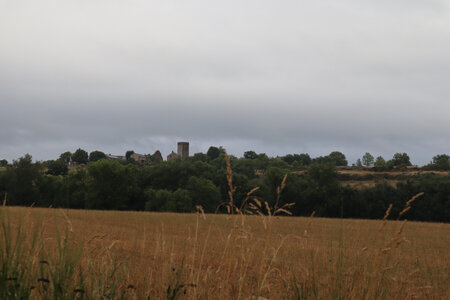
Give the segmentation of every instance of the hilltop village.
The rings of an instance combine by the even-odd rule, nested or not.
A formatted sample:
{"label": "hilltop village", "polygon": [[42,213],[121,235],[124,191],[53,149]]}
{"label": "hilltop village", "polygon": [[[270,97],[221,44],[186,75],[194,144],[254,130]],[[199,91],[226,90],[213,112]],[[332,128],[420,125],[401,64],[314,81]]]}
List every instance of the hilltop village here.
{"label": "hilltop village", "polygon": [[[149,154],[140,154],[133,151],[127,151],[126,156],[107,154],[106,157],[114,160],[121,160],[132,159],[138,163],[142,165],[147,163],[158,162],[163,161],[163,157],[160,151],[158,150],[151,155]],[[189,156],[189,142],[177,142],[177,154],[173,150],[167,157],[168,161],[176,159],[180,159],[183,160]]]}

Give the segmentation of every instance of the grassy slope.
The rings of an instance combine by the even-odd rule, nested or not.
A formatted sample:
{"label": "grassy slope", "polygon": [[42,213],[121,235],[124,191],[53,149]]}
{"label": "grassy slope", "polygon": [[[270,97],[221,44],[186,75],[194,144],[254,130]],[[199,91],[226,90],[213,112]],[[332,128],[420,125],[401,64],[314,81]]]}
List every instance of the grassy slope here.
{"label": "grassy slope", "polygon": [[377,172],[371,170],[371,167],[366,168],[338,167],[338,172],[341,178],[342,177],[346,176],[346,180],[340,180],[342,185],[348,185],[354,188],[372,187],[379,183],[386,183],[391,185],[395,187],[397,183],[402,182],[406,182],[407,179],[430,173],[441,176],[449,176],[450,172],[446,171],[425,171],[421,170],[419,173],[420,168],[411,167],[400,171],[396,170]]}
{"label": "grassy slope", "polygon": [[[28,257],[29,263],[34,264],[41,259],[45,259],[58,268],[55,258],[59,255],[56,247],[55,222],[62,233],[68,227],[68,236],[72,246],[83,251],[76,270],[82,270],[89,283],[108,279],[101,277],[120,264],[117,281],[126,298],[142,299],[149,295],[154,300],[177,294],[181,299],[226,299],[248,298],[255,294],[272,299],[312,298],[325,299],[373,299],[377,298],[398,299],[444,299],[450,292],[450,224],[408,222],[403,228],[401,221],[389,221],[380,232],[383,221],[247,216],[208,215],[190,214],[64,210],[14,207],[5,209],[11,220],[13,233],[21,217],[27,233],[38,228],[40,244],[43,250]],[[41,289],[34,289],[32,295],[36,296],[45,284],[41,283]],[[78,282],[84,290],[88,289],[87,283]],[[38,278],[28,278],[30,286]],[[30,243],[28,238],[22,238],[25,244]],[[71,285],[70,292],[77,287]]]}

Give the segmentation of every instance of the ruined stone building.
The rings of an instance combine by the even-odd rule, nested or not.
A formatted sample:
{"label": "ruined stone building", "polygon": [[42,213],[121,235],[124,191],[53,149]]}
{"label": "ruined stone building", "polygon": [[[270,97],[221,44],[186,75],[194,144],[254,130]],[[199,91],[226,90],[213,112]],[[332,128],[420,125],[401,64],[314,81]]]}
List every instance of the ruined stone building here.
{"label": "ruined stone building", "polygon": [[108,154],[105,156],[109,159],[120,160],[124,160],[127,158],[124,156],[116,155]]}
{"label": "ruined stone building", "polygon": [[177,154],[173,151],[168,155],[167,156],[167,161],[173,160],[178,158],[179,157],[178,154]]}
{"label": "ruined stone building", "polygon": [[153,157],[153,161],[155,162],[159,162],[163,161],[163,158],[161,153],[158,149],[152,156]]}
{"label": "ruined stone building", "polygon": [[[163,158],[160,151],[158,150],[152,155],[148,154],[144,155],[145,154],[132,153],[129,157],[141,165],[156,163],[163,161]],[[189,157],[189,142],[178,142],[177,147],[177,154],[173,151],[167,156],[167,160],[178,159],[182,160]],[[121,160],[125,160],[126,158],[125,156],[113,155],[109,154],[106,156],[110,159]]]}
{"label": "ruined stone building", "polygon": [[178,142],[177,147],[177,152],[176,154],[173,150],[167,157],[167,160],[177,159],[178,158],[182,160],[183,160],[188,157],[189,157],[189,143],[187,142]]}
{"label": "ruined stone building", "polygon": [[132,153],[134,154],[131,154],[130,158],[134,159],[137,163],[141,164],[145,164],[146,162],[150,161],[149,156],[141,154],[136,153]]}
{"label": "ruined stone building", "polygon": [[177,148],[178,155],[182,160],[188,157],[189,157],[189,143],[187,142],[178,142],[178,150]]}

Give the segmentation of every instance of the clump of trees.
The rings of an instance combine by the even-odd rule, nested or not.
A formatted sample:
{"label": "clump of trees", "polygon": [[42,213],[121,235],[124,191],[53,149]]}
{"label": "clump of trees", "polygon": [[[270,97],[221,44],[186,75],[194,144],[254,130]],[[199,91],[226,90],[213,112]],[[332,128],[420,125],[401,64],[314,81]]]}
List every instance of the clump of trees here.
{"label": "clump of trees", "polygon": [[107,158],[106,154],[100,151],[94,151],[89,154],[89,161],[92,162],[98,161],[102,159],[106,159]]}
{"label": "clump of trees", "polygon": [[366,152],[361,159],[358,158],[355,165],[360,167],[364,166],[367,167],[374,166],[373,171],[384,171],[391,170],[395,168],[399,169],[403,169],[409,166],[413,166],[407,153],[395,153],[392,159],[387,161],[381,156],[374,158],[374,156],[368,152]]}
{"label": "clump of trees", "polygon": [[88,153],[84,150],[79,148],[71,155],[71,161],[78,164],[85,164],[88,162],[89,158],[89,157]]}
{"label": "clump of trees", "polygon": [[440,154],[433,157],[431,162],[427,165],[424,168],[428,170],[435,170],[446,171],[450,170],[450,156],[445,154]]}
{"label": "clump of trees", "polygon": [[65,161],[61,159],[57,159],[59,160],[50,160],[46,162],[45,162],[44,166],[48,167],[47,168],[46,174],[57,176],[58,175],[67,175],[68,171],[68,166],[66,162],[65,164]]}
{"label": "clump of trees", "polygon": [[391,161],[388,162],[388,164],[390,163],[391,164],[395,167],[405,167],[410,166],[413,164],[410,162],[410,158],[407,153],[395,153]]}
{"label": "clump of trees", "polygon": [[62,153],[59,158],[60,159],[66,163],[67,164],[69,164],[71,160],[72,154],[70,151],[65,151],[67,152]]}
{"label": "clump of trees", "polygon": [[307,167],[307,166],[311,165],[312,161],[311,156],[310,158],[309,154],[304,153],[300,154],[289,154],[283,157],[281,159],[290,165],[295,168]]}
{"label": "clump of trees", "polygon": [[[78,148],[74,153],[68,152],[62,153],[58,159],[45,162],[33,162],[30,154],[5,165],[0,174],[0,197],[6,197],[9,205],[26,205],[98,209],[192,212],[196,205],[201,205],[206,212],[224,211],[221,204],[228,201],[227,173],[224,148],[210,147],[206,153],[197,153],[185,160],[163,161],[156,160],[146,165],[138,165],[131,159],[121,161],[108,159],[102,151],[94,151],[89,154],[84,150]],[[410,220],[435,221],[450,221],[450,177],[427,174],[393,186],[380,184],[370,188],[356,189],[340,184],[337,167],[349,165],[345,155],[336,151],[324,156],[312,158],[307,154],[291,154],[275,158],[253,151],[246,151],[241,158],[230,156],[230,162],[233,173],[233,182],[236,187],[235,202],[239,207],[250,189],[260,187],[253,195],[274,205],[277,200],[277,188],[284,176],[288,174],[281,196],[283,201],[296,203],[292,209],[293,215],[305,216],[314,211],[320,217],[380,218],[390,203],[396,208],[401,208],[406,200],[420,192],[425,192],[424,196],[415,202],[408,214]],[[373,166],[373,170],[384,170],[412,165],[407,153],[397,153],[387,162],[380,155],[376,158],[366,152],[360,162],[366,166]],[[448,170],[449,155],[436,155],[426,168]],[[81,168],[68,167],[73,163],[86,166]],[[301,168],[302,172],[292,172]]]}
{"label": "clump of trees", "polygon": [[374,164],[374,158],[370,153],[366,152],[362,158],[362,164],[364,164],[366,166],[370,166]]}
{"label": "clump of trees", "polygon": [[378,156],[375,160],[374,165],[375,168],[381,169],[385,169],[387,165],[387,164],[385,160],[382,156]]}
{"label": "clump of trees", "polygon": [[332,163],[336,166],[347,166],[348,164],[348,162],[344,154],[338,151],[333,151],[335,152],[331,152],[329,155],[325,156],[321,156],[313,159],[312,161],[316,163]]}

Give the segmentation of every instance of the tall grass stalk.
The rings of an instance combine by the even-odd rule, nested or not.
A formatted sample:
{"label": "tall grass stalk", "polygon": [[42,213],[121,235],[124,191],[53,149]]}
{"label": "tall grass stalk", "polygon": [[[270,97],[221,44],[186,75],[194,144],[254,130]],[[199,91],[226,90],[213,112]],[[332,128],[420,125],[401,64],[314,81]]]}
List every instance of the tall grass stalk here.
{"label": "tall grass stalk", "polygon": [[[54,227],[48,226],[40,220],[33,219],[30,214],[20,215],[16,221],[11,223],[11,217],[7,207],[2,206],[0,210],[0,222],[1,226],[0,245],[0,299],[97,299],[101,298],[112,299],[122,298],[118,292],[120,276],[120,270],[114,262],[109,261],[104,265],[96,263],[98,258],[86,256],[82,259],[84,245],[77,243],[72,233],[70,219],[64,227],[64,234],[61,234],[55,215],[54,222]],[[48,230],[54,230],[54,238],[46,236]]]}

